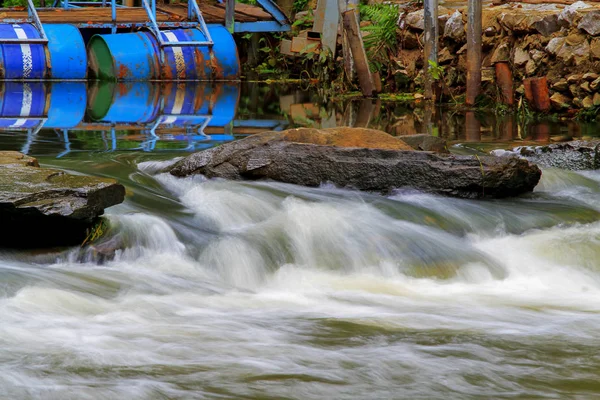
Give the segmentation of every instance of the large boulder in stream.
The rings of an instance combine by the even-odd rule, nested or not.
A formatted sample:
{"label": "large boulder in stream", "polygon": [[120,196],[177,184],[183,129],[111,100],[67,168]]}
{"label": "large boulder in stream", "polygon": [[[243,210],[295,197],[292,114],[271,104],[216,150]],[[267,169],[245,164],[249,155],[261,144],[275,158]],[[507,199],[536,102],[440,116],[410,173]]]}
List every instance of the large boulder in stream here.
{"label": "large boulder in stream", "polygon": [[13,151],[0,151],[0,248],[35,248],[81,244],[106,208],[124,201],[125,188],[112,179],[68,174],[60,170],[40,168],[36,159]]}
{"label": "large boulder in stream", "polygon": [[317,186],[327,182],[343,187],[348,187],[366,191],[386,193],[399,188],[413,188],[428,192],[466,198],[497,197],[515,196],[533,189],[541,177],[539,168],[525,160],[514,158],[455,156],[423,151],[416,151],[402,141],[384,132],[359,128],[339,128],[322,130],[302,128],[279,132],[266,132],[191,155],[166,169],[173,175],[183,177],[195,174],[202,174],[209,178],[222,178],[236,180],[247,179],[251,180],[266,179],[307,186]]}

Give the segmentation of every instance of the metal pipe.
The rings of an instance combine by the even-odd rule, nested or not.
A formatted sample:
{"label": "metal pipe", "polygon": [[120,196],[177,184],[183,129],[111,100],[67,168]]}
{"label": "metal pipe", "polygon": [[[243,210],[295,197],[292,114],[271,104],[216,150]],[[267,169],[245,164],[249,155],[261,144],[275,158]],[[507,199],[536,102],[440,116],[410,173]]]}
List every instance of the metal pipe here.
{"label": "metal pipe", "polygon": [[230,33],[234,33],[235,13],[235,0],[226,0],[225,26]]}
{"label": "metal pipe", "polygon": [[111,30],[113,34],[115,34],[117,29],[116,28],[117,17],[116,10],[116,0],[112,0],[111,3],[111,13],[112,23],[113,25]]}
{"label": "metal pipe", "polygon": [[425,63],[424,67],[425,73],[424,79],[425,87],[425,99],[433,99],[433,84],[434,80],[430,73],[430,61],[437,64],[438,54],[439,29],[438,16],[438,0],[424,0],[424,57]]}
{"label": "metal pipe", "polygon": [[471,106],[475,105],[476,97],[480,94],[481,86],[481,58],[482,36],[482,0],[468,0],[468,7],[467,30],[467,74],[466,105]]}

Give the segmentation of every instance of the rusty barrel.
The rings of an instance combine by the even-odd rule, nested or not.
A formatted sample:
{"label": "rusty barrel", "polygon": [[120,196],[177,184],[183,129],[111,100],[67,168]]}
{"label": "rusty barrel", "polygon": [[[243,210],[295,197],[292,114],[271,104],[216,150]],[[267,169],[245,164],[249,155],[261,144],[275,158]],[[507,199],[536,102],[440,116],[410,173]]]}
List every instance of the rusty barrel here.
{"label": "rusty barrel", "polygon": [[[89,68],[91,77],[103,80],[124,81],[171,80],[236,80],[239,76],[239,60],[235,43],[230,33],[222,25],[209,25],[208,29],[213,40],[214,46],[166,46],[161,50],[157,38],[150,32],[125,33],[110,35],[94,35],[88,45]],[[201,30],[195,29],[176,29],[160,32],[162,42],[176,42],[207,41]]]}
{"label": "rusty barrel", "polygon": [[48,24],[43,26],[48,40],[47,46],[39,43],[26,43],[30,39],[42,39],[40,32],[31,24],[0,24],[0,39],[18,39],[24,42],[16,44],[0,44],[0,79],[13,80],[70,79],[68,80],[85,79],[87,70],[87,56],[84,41],[79,31],[75,26],[66,24]]}

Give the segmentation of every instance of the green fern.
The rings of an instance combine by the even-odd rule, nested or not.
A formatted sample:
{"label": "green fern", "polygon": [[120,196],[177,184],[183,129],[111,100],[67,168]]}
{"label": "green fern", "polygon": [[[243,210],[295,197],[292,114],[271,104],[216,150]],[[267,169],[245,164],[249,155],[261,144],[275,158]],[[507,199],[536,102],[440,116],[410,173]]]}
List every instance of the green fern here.
{"label": "green fern", "polygon": [[397,23],[399,15],[399,10],[396,5],[388,4],[375,4],[371,5],[363,5],[359,6],[362,21],[369,21],[373,24],[362,28],[363,31],[370,33],[363,38],[365,47],[371,66],[373,72],[377,71],[390,62],[390,57],[395,55],[398,46],[397,35]]}

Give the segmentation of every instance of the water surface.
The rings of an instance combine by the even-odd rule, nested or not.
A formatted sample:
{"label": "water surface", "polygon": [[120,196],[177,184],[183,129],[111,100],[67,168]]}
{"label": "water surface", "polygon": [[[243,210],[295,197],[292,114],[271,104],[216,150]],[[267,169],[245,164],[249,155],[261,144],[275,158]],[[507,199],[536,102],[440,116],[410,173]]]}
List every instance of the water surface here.
{"label": "water surface", "polygon": [[[117,178],[127,187],[127,201],[106,211],[112,227],[95,249],[58,249],[47,252],[0,251],[0,399],[161,399],[165,398],[264,399],[387,399],[594,398],[599,391],[600,341],[600,173],[546,170],[536,192],[516,199],[477,201],[444,198],[406,190],[384,197],[331,187],[309,188],[270,182],[230,182],[199,177],[178,179],[159,172],[175,158],[264,129],[339,124],[380,127],[398,134],[431,130],[451,140],[454,152],[484,152],[518,142],[544,143],[566,137],[589,137],[588,127],[567,122],[548,123],[550,134],[535,137],[529,124],[509,137],[496,128],[506,120],[487,115],[479,116],[479,135],[465,132],[466,115],[434,117],[432,125],[423,122],[422,112],[403,105],[371,103],[372,112],[363,111],[368,103],[319,104],[311,94],[286,88],[244,87],[214,88],[186,87],[176,88],[138,87],[138,95],[112,109],[132,88],[107,88],[110,119],[89,104],[95,92],[86,88],[69,90],[85,95],[83,113],[73,108],[70,122],[53,123],[48,114],[36,116],[43,126],[12,126],[0,133],[0,148],[26,151],[47,166]],[[203,109],[198,93],[207,93],[208,106]],[[232,93],[230,102],[218,102],[222,93]],[[174,113],[169,97],[180,101]]]}

